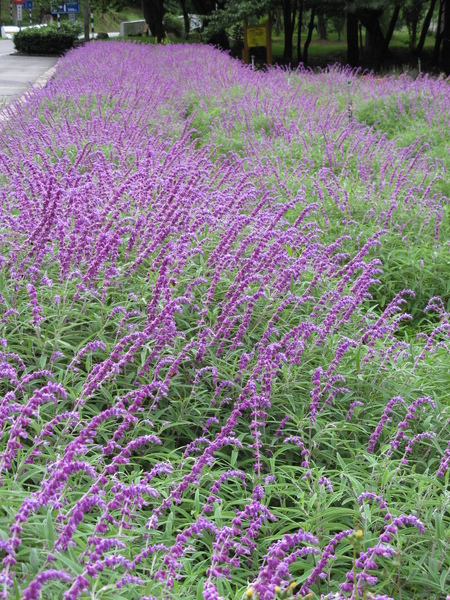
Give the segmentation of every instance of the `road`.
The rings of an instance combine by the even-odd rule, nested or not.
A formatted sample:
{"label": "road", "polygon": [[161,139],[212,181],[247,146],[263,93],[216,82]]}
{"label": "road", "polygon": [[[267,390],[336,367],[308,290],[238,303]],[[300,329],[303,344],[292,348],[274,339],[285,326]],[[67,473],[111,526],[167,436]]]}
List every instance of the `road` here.
{"label": "road", "polygon": [[34,82],[56,64],[58,59],[54,57],[41,57],[14,55],[14,46],[11,40],[0,39],[0,107],[6,103],[13,101],[27,91]]}
{"label": "road", "polygon": [[[58,57],[25,56],[15,54],[13,41],[9,39],[0,38],[0,108],[6,104],[16,99],[28,90],[33,83],[34,83],[56,64]],[[119,32],[112,32],[107,35],[112,38],[119,36]]]}

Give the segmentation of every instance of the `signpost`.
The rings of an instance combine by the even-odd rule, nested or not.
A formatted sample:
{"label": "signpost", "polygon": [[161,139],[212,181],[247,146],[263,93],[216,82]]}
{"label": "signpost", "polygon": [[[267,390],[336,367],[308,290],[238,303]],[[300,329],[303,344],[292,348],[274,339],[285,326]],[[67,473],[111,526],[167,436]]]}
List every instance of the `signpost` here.
{"label": "signpost", "polygon": [[32,24],[32,14],[33,4],[32,0],[25,0],[22,4],[23,11],[24,10],[28,10],[29,12],[29,22],[31,26]]}
{"label": "signpost", "polygon": [[69,14],[78,13],[80,12],[79,5],[78,3],[64,3],[66,4],[59,5],[56,7],[52,7],[51,10],[51,14],[55,15],[62,14]]}
{"label": "signpost", "polygon": [[23,4],[23,0],[13,0],[15,7],[14,13],[16,25],[18,25],[21,31],[23,14],[22,8]]}
{"label": "signpost", "polygon": [[266,47],[267,64],[272,65],[270,21],[268,19],[264,24],[258,25],[249,25],[244,22],[244,40],[243,61],[248,64],[250,63],[250,49],[257,47]]}

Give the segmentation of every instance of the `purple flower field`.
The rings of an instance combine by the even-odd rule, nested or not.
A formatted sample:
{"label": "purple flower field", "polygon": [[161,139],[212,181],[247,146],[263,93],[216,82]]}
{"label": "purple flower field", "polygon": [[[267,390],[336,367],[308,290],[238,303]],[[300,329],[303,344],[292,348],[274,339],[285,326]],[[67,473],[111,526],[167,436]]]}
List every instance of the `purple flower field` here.
{"label": "purple flower field", "polygon": [[[318,598],[331,599],[445,598],[450,586],[450,262],[449,186],[450,81],[403,76],[381,79],[332,67],[323,72],[254,71],[211,47],[179,45],[160,47],[107,41],[68,52],[48,86],[11,107],[0,127],[0,485],[0,598],[164,599]],[[350,88],[352,118],[347,117]]]}

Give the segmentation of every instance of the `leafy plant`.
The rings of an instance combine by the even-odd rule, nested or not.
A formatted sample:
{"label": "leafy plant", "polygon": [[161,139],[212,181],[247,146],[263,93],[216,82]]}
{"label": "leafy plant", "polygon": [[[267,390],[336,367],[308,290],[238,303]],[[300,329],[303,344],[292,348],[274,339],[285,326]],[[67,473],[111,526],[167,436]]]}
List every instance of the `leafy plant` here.
{"label": "leafy plant", "polygon": [[[450,566],[448,492],[450,461],[449,335],[447,145],[450,97],[445,79],[362,76],[336,66],[316,75],[310,71],[254,71],[211,47],[182,45],[154,46],[108,40],[68,51],[47,88],[34,92],[1,126],[0,170],[0,595],[6,598],[178,599],[371,598],[443,598]],[[349,88],[354,112],[348,112]]]}
{"label": "leafy plant", "polygon": [[59,55],[73,47],[75,42],[81,33],[81,26],[74,22],[66,21],[61,23],[59,28],[54,24],[39,28],[25,28],[14,34],[14,45],[17,51],[28,54],[55,55]]}

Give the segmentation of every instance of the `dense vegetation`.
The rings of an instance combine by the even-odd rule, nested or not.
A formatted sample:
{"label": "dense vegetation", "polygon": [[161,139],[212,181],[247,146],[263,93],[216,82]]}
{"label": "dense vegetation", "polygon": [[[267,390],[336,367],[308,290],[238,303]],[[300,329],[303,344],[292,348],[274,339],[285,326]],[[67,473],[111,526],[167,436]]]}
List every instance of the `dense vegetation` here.
{"label": "dense vegetation", "polygon": [[4,598],[179,599],[254,598],[443,598],[448,585],[450,427],[449,360],[449,140],[450,88],[445,79],[378,78],[333,67],[323,72],[254,71],[211,47],[175,45],[166,47],[107,41],[72,50],[59,62],[55,80],[9,111],[9,121],[1,123],[0,186],[1,435],[0,440],[0,596]]}
{"label": "dense vegetation", "polygon": [[[450,0],[202,0],[143,0],[144,16],[158,42],[163,41],[167,28],[165,15],[174,11],[182,13],[186,36],[190,26],[189,12],[193,12],[202,15],[204,33],[208,41],[225,49],[236,47],[243,40],[243,22],[255,23],[260,18],[270,18],[278,35],[283,29],[284,48],[282,56],[283,64],[293,65],[295,46],[297,62],[308,66],[309,47],[315,28],[322,42],[327,39],[327,33],[331,28],[344,37],[347,50],[345,63],[353,67],[362,66],[377,70],[386,67],[392,57],[390,47],[394,31],[404,26],[408,30],[411,59],[423,58],[424,44],[432,22],[435,35],[434,49],[429,65],[450,74]],[[294,37],[298,40],[294,47]]]}
{"label": "dense vegetation", "polygon": [[60,55],[69,49],[74,47],[82,28],[77,23],[73,23],[69,21],[64,21],[59,28],[55,24],[40,28],[25,28],[14,34],[14,46],[17,51],[29,54],[46,55]]}

